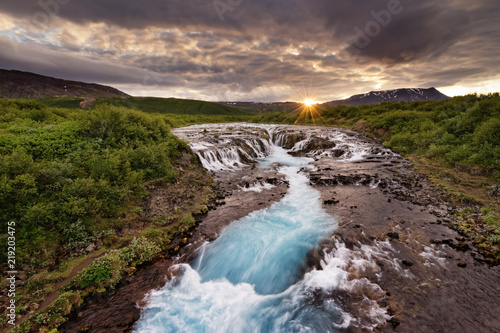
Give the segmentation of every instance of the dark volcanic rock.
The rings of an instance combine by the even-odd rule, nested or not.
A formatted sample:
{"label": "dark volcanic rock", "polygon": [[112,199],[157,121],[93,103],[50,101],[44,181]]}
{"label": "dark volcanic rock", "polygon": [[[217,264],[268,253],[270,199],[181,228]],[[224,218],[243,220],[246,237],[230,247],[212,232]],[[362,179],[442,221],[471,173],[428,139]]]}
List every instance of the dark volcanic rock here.
{"label": "dark volcanic rock", "polygon": [[387,233],[387,236],[390,238],[395,239],[399,239],[399,234],[395,232],[391,232]]}
{"label": "dark volcanic rock", "polygon": [[314,137],[307,141],[306,143],[300,150],[296,151],[290,152],[290,154],[295,155],[305,154],[310,152],[313,151],[318,151],[333,148],[337,146],[334,142],[324,138],[318,137]]}

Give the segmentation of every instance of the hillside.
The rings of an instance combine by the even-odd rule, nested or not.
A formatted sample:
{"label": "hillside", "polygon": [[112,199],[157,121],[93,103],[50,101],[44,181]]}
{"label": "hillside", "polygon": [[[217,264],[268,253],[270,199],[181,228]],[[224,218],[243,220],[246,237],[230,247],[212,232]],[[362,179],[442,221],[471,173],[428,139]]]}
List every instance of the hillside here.
{"label": "hillside", "polygon": [[131,108],[135,108],[148,113],[172,114],[185,115],[221,115],[242,116],[255,115],[255,112],[242,110],[237,108],[215,103],[202,101],[171,98],[141,97],[127,97],[125,98],[98,98],[96,102],[96,106],[104,104],[110,104],[116,106],[121,106]]}
{"label": "hillside", "polygon": [[322,107],[327,107],[343,105],[348,106],[374,105],[386,102],[409,102],[427,100],[445,100],[450,98],[443,94],[433,87],[428,89],[414,88],[406,88],[393,90],[379,91],[374,91],[364,94],[354,95],[347,99],[327,102],[320,105]]}
{"label": "hillside", "polygon": [[[87,111],[50,107],[33,100],[0,99],[0,199],[2,203],[0,220],[15,222],[16,250],[16,268],[22,273],[16,283],[17,318],[19,325],[36,311],[33,321],[25,321],[18,332],[38,331],[39,325],[56,327],[61,324],[71,308],[78,305],[81,298],[113,288],[126,272],[131,273],[142,263],[151,259],[160,252],[170,256],[175,255],[201,215],[207,212],[213,193],[210,187],[212,181],[186,143],[169,132],[173,122],[168,115],[149,114],[135,110],[107,105],[99,106]],[[2,271],[7,272],[7,228],[0,231],[0,260]],[[6,306],[2,308],[1,333],[7,330]],[[9,304],[7,293],[0,293],[0,304]],[[64,284],[66,290],[58,290]]]}
{"label": "hillside", "polygon": [[96,84],[65,80],[31,73],[14,70],[6,70],[0,69],[0,98],[35,98],[58,97],[76,97],[85,98],[108,97],[126,97],[128,95],[112,87]]}

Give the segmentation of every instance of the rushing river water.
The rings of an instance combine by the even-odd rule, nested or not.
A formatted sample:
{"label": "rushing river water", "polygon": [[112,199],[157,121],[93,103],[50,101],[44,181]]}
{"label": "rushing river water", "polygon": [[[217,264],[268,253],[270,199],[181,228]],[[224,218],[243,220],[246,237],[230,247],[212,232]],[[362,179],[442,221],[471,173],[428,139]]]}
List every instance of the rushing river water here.
{"label": "rushing river water", "polygon": [[282,148],[274,146],[272,154],[259,161],[260,167],[267,168],[276,162],[284,165],[280,171],[285,174],[290,184],[287,196],[267,209],[255,212],[227,227],[217,240],[202,247],[197,258],[189,265],[178,265],[181,273],[160,290],[151,293],[149,303],[136,327],[136,332],[329,332],[348,323],[346,316],[334,302],[330,301],[317,304],[314,300],[314,293],[334,288],[345,271],[339,270],[340,275],[325,276],[325,271],[312,271],[301,276],[302,265],[308,251],[317,246],[320,240],[332,234],[336,227],[336,220],[322,209],[319,193],[308,186],[308,178],[298,171],[310,162],[309,158],[292,157]]}

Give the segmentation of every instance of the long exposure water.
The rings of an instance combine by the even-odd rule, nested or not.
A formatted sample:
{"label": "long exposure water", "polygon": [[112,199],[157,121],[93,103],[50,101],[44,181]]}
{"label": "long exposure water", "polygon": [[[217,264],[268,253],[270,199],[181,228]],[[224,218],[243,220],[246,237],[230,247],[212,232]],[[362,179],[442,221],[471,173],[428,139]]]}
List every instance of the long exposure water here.
{"label": "long exposure water", "polygon": [[203,246],[197,257],[190,265],[184,264],[178,266],[180,273],[159,290],[150,293],[147,305],[134,331],[142,333],[167,332],[335,332],[337,328],[347,326],[348,318],[332,300],[320,301],[314,296],[322,291],[334,288],[345,272],[341,270],[320,271],[314,270],[301,276],[304,260],[308,251],[317,246],[322,239],[332,234],[337,225],[335,219],[322,209],[319,193],[308,186],[308,178],[299,171],[312,160],[307,158],[293,157],[280,147],[273,146],[273,154],[259,161],[260,168],[269,168],[274,163],[283,164],[280,170],[290,183],[289,192],[278,202],[266,209],[254,212],[228,226],[216,240]]}

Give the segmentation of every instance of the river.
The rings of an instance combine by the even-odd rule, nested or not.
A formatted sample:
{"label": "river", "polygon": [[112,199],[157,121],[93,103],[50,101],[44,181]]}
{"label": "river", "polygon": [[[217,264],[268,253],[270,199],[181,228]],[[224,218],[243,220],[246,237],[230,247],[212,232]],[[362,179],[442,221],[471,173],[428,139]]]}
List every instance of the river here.
{"label": "river", "polygon": [[[290,185],[287,195],[267,209],[254,212],[227,227],[216,240],[202,246],[196,259],[192,263],[178,265],[179,274],[160,290],[151,292],[148,305],[136,326],[136,332],[332,332],[349,325],[350,317],[332,300],[317,303],[316,294],[335,288],[346,279],[346,272],[339,267],[321,270],[314,270],[303,275],[303,265],[307,252],[316,247],[322,239],[332,234],[337,226],[336,219],[323,210],[319,193],[308,185],[309,179],[299,171],[313,160],[305,157],[292,157],[281,147],[273,146],[271,155],[259,160],[259,168],[269,168],[276,163],[282,165],[279,171],[285,175]],[[338,262],[332,261],[331,266],[338,266]]]}

